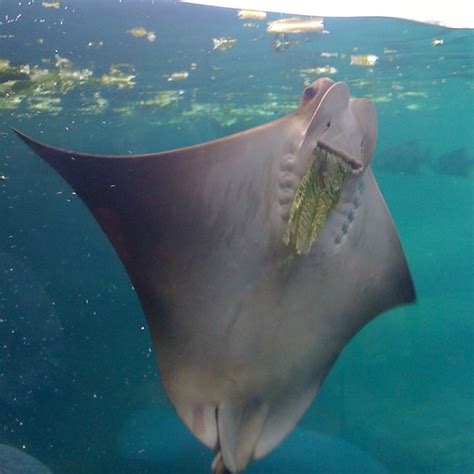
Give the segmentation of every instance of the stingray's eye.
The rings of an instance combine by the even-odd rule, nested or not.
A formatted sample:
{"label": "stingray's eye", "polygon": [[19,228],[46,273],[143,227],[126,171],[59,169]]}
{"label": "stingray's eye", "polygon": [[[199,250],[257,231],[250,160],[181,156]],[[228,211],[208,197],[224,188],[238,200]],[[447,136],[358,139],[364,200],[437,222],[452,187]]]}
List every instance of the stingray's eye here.
{"label": "stingray's eye", "polygon": [[308,86],[304,91],[304,95],[306,100],[312,99],[317,93],[317,88],[312,86]]}
{"label": "stingray's eye", "polygon": [[326,128],[329,129],[331,125],[331,121],[328,121],[326,125]]}

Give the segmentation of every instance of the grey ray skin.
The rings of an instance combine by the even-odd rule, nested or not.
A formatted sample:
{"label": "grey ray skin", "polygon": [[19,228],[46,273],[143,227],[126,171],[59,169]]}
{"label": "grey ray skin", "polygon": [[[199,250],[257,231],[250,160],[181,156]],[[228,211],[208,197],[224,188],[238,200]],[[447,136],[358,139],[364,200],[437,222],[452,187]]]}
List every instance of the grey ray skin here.
{"label": "grey ray skin", "polygon": [[213,472],[243,471],[250,459],[262,458],[285,438],[312,402],[320,386],[345,344],[369,321],[384,310],[415,300],[415,291],[397,231],[369,166],[376,143],[377,116],[370,99],[351,99],[346,84],[322,78],[306,88],[295,112],[273,122],[218,140],[186,148],[154,154],[131,156],[101,156],[56,149],[15,132],[69,183],[94,216],[119,255],[136,290],[148,322],[163,384],[180,418],[201,442],[217,452]]}

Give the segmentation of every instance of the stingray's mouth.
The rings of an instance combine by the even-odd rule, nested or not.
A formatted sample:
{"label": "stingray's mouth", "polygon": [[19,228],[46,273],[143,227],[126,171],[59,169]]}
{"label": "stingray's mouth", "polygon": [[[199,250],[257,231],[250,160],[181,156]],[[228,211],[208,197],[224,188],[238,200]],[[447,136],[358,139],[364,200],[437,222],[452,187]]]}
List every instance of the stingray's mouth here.
{"label": "stingray's mouth", "polygon": [[363,169],[363,164],[359,161],[355,159],[350,157],[341,151],[335,149],[329,145],[319,141],[315,153],[319,148],[319,150],[324,151],[324,150],[333,155],[337,158],[347,163],[351,167],[353,172],[358,173]]}
{"label": "stingray's mouth", "polygon": [[344,157],[331,151],[327,146],[318,144],[312,155],[308,168],[299,184],[292,202],[287,227],[282,241],[289,247],[292,254],[304,255],[310,252],[326,222],[328,215],[337,205],[345,183],[354,170],[354,160],[349,161]]}

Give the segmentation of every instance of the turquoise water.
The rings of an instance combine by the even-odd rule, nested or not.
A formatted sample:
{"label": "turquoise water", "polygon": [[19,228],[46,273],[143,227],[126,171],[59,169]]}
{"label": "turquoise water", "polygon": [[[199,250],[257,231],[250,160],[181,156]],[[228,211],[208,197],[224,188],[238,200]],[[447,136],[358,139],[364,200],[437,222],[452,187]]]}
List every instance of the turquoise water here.
{"label": "turquoise water", "polygon": [[[330,77],[347,82],[353,96],[373,98],[379,117],[378,142],[373,167],[400,234],[417,289],[418,304],[388,312],[365,327],[345,349],[295,433],[265,461],[252,465],[249,472],[326,472],[471,473],[474,469],[473,199],[474,121],[473,33],[388,19],[325,19],[326,35],[294,38],[299,43],[277,53],[263,22],[251,21],[256,27],[244,27],[234,11],[147,1],[70,1],[48,9],[39,2],[0,2],[0,58],[11,61],[0,73],[0,443],[18,447],[41,460],[56,473],[145,473],[208,472],[213,454],[193,440],[174,416],[159,381],[144,317],[124,269],[92,217],[65,183],[9,131],[13,126],[47,143],[72,149],[111,154],[152,152],[203,142],[267,122],[294,110],[305,84],[319,77],[315,68],[330,66],[338,70]],[[372,68],[350,65],[350,55],[373,54],[379,58]],[[225,51],[212,50],[214,37],[234,37],[238,42]],[[171,73],[188,71],[187,79],[169,80]],[[146,36],[134,37],[128,30],[144,27]],[[17,85],[6,82],[14,76]]]}

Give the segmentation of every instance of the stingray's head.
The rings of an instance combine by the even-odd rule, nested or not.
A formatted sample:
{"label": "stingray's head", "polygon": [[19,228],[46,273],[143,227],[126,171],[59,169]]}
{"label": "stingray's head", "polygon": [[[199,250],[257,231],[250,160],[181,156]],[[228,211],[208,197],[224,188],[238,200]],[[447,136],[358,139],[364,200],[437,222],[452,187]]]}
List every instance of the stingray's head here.
{"label": "stingray's head", "polygon": [[307,153],[317,149],[326,151],[338,157],[349,165],[354,173],[360,173],[369,165],[375,148],[377,129],[377,118],[375,109],[370,99],[351,99],[348,87],[345,83],[333,81],[327,78],[317,80],[304,90],[298,111],[305,120],[305,124],[301,147],[303,153]]}
{"label": "stingray's head", "polygon": [[[351,99],[347,87],[343,82],[335,83],[329,79],[319,79],[305,89],[297,113],[301,130],[301,141],[298,148],[297,163],[298,184],[292,195],[291,205],[287,204],[288,199],[282,203],[282,215],[288,224],[282,241],[296,254],[307,254],[317,240],[329,214],[337,205],[347,182],[354,188],[354,182],[360,179],[371,160],[375,146],[377,123],[375,110],[370,100],[364,99]],[[283,174],[287,173],[285,165]]]}

